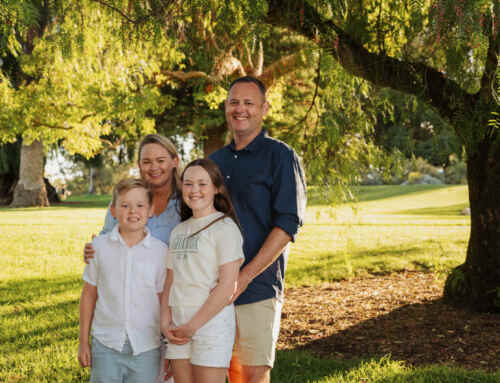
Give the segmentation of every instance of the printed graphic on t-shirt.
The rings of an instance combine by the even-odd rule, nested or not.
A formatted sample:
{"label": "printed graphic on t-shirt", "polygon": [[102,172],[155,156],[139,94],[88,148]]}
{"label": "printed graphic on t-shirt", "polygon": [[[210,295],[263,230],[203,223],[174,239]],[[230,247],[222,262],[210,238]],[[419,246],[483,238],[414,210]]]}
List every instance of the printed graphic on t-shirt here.
{"label": "printed graphic on t-shirt", "polygon": [[193,237],[180,235],[176,235],[171,241],[170,248],[170,255],[176,259],[181,260],[185,259],[189,254],[194,254],[198,253],[199,236],[197,235]]}

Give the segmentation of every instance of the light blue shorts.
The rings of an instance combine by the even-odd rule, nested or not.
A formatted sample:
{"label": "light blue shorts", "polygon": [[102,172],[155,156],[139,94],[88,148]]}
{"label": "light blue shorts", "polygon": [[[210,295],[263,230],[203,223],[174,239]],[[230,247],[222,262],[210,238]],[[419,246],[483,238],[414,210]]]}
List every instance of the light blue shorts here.
{"label": "light blue shorts", "polygon": [[159,348],[144,352],[137,355],[133,355],[133,351],[128,339],[126,341],[121,352],[115,350],[107,347],[94,338],[92,338],[92,348],[91,383],[156,383],[159,374],[160,366],[160,350]]}

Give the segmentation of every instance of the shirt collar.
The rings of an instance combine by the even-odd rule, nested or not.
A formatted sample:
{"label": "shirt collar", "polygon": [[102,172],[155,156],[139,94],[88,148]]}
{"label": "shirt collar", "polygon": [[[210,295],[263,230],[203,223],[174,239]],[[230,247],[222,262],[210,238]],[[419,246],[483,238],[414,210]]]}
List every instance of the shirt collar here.
{"label": "shirt collar", "polygon": [[[120,233],[119,232],[119,224],[115,225],[111,232],[109,237],[111,241],[117,241],[121,243],[126,246],[127,246]],[[151,234],[149,228],[145,226],[144,231],[146,234],[145,238],[142,241],[135,245],[136,246],[142,245],[147,248],[151,248]]]}
{"label": "shirt collar", "polygon": [[234,152],[242,151],[257,152],[261,147],[264,140],[268,135],[266,129],[262,129],[260,133],[246,146],[240,150],[236,150],[234,139],[233,139],[229,145],[229,148]]}

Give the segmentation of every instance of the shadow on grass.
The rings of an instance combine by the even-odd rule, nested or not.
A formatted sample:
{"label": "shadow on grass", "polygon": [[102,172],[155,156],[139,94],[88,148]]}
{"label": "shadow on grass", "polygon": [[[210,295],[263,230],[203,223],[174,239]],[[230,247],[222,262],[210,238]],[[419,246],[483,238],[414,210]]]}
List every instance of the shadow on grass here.
{"label": "shadow on grass", "polygon": [[[58,342],[63,342],[70,339],[78,339],[79,321],[77,316],[74,317],[76,318],[68,319],[63,324],[59,324],[46,326],[41,326],[31,331],[19,333],[13,335],[2,337],[1,336],[0,341],[2,344],[2,352],[20,352],[23,350],[31,350],[35,348],[40,348],[46,346],[51,346]],[[74,311],[77,312],[78,308],[76,304]]]}
{"label": "shadow on grass", "polygon": [[392,214],[399,215],[403,214],[404,215],[419,215],[442,216],[462,216],[461,212],[468,206],[467,202],[462,204],[457,204],[444,206],[434,207],[429,207],[417,209],[413,209],[393,212]]}
{"label": "shadow on grass", "polygon": [[32,302],[41,297],[47,297],[68,291],[74,289],[78,289],[82,284],[82,278],[72,275],[68,275],[49,279],[45,278],[33,278],[14,281],[0,281],[0,305],[6,305],[8,304],[13,305]]}
{"label": "shadow on grass", "polygon": [[[455,187],[457,185],[408,185],[404,186],[396,185],[382,185],[378,186],[365,186],[361,187],[357,186],[352,188],[355,198],[355,202],[364,202],[384,199],[413,194],[424,194],[424,193],[440,189]],[[323,205],[335,202],[335,198],[321,186],[312,186],[308,188],[308,206]]]}
{"label": "shadow on grass", "polygon": [[53,206],[82,208],[107,208],[111,200],[111,195],[80,195],[78,196],[73,196],[62,202],[58,204],[54,204]]}
{"label": "shadow on grass", "polygon": [[64,201],[57,203],[52,203],[51,206],[43,208],[39,207],[13,208],[11,208],[5,205],[0,205],[0,211],[31,211],[39,209],[43,209],[48,210],[56,208],[107,208],[111,200],[111,195],[80,195],[78,196],[73,196]]}
{"label": "shadow on grass", "polygon": [[[310,351],[318,356],[345,360],[378,357],[390,355],[393,360],[399,360],[411,365],[449,364],[469,368],[482,369],[500,372],[500,360],[498,350],[500,350],[500,334],[498,334],[498,322],[500,318],[498,314],[475,313],[451,306],[439,299],[425,303],[405,305],[388,313],[364,321],[326,337],[310,341],[297,349]],[[310,336],[308,327],[298,331],[303,331],[305,337]],[[300,338],[300,333],[293,335]]]}
{"label": "shadow on grass", "polygon": [[460,383],[464,382],[497,383],[500,376],[500,370],[495,374],[489,374],[480,370],[471,371],[460,368],[435,364],[417,368],[413,368],[389,357],[362,359],[343,361],[316,357],[307,351],[285,350],[277,352],[277,358],[276,363],[271,373],[272,382],[279,383],[323,382],[362,383],[391,383],[395,382],[402,383]]}
{"label": "shadow on grass", "polygon": [[[287,280],[294,281],[294,284],[300,285],[302,281],[314,280],[324,282],[339,281],[348,278],[361,275],[385,275],[395,272],[403,271],[408,269],[420,271],[441,271],[442,265],[436,260],[433,262],[426,257],[418,255],[425,253],[425,249],[429,248],[428,244],[435,241],[421,241],[422,246],[413,246],[404,248],[400,246],[394,247],[380,247],[375,249],[365,250],[354,250],[346,254],[330,252],[327,251],[315,253],[314,259],[310,259],[307,263],[298,267],[289,267],[287,270]],[[394,263],[397,259],[402,259],[399,264]]]}

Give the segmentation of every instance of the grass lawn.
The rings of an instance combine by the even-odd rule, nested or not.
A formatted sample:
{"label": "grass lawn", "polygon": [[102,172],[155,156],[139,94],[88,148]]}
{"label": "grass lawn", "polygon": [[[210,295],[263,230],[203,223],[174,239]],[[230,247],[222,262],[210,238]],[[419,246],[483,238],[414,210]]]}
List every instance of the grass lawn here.
{"label": "grass lawn", "polygon": [[[83,267],[82,256],[83,245],[102,225],[108,197],[79,199],[75,197],[66,204],[43,209],[0,209],[0,237],[3,245],[0,260],[0,382],[88,382],[88,371],[80,369],[76,360],[78,329],[78,305]],[[424,269],[445,273],[452,267],[463,261],[469,230],[469,218],[460,215],[460,210],[467,205],[466,188],[462,186],[450,187],[370,187],[357,190],[359,203],[334,206],[322,203],[321,190],[311,190],[306,224],[292,249],[286,283],[291,286],[311,285],[373,273],[384,273],[406,269]],[[436,366],[425,368],[411,368],[388,358],[340,363],[334,360],[318,359],[303,351],[279,351],[277,367],[273,371],[273,382],[480,382],[500,382],[500,371],[495,374]]]}

